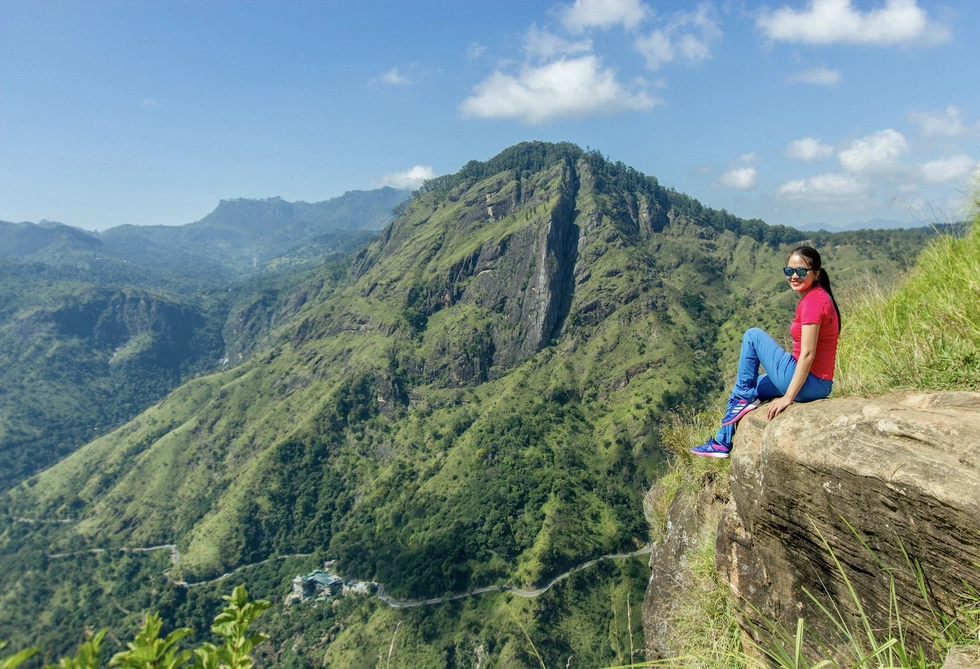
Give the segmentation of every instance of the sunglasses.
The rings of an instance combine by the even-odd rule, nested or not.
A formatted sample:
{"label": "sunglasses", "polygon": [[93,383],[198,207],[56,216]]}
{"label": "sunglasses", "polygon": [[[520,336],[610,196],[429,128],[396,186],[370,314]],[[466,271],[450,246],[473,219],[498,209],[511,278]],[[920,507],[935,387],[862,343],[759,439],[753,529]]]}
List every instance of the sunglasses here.
{"label": "sunglasses", "polygon": [[784,267],[783,272],[786,278],[791,278],[795,272],[797,277],[804,278],[808,273],[812,269],[804,267],[794,268],[788,267]]}

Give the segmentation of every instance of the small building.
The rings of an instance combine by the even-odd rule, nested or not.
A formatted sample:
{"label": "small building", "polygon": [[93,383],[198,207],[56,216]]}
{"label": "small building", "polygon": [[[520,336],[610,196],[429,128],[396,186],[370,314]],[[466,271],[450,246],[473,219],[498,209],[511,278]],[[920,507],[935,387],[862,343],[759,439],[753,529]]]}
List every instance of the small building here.
{"label": "small building", "polygon": [[344,582],[340,577],[321,570],[316,570],[304,576],[298,576],[292,580],[292,599],[304,600],[314,597],[329,598],[341,591]]}

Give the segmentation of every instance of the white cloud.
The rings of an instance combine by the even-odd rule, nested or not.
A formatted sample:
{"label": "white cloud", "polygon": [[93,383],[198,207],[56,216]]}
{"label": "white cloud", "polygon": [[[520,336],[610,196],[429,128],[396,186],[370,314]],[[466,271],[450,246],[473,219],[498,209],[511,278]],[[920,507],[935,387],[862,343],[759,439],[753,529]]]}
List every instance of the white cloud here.
{"label": "white cloud", "polygon": [[416,165],[408,170],[400,172],[390,173],[383,176],[380,182],[380,186],[388,186],[399,189],[416,189],[420,187],[425,180],[433,178],[435,175],[432,167],[423,165]]}
{"label": "white cloud", "polygon": [[949,158],[931,161],[924,163],[919,166],[923,178],[929,183],[964,182],[970,175],[980,168],[976,160],[965,154],[960,154]]}
{"label": "white cloud", "polygon": [[468,59],[474,60],[480,58],[486,51],[487,47],[477,42],[472,42],[469,46],[466,51],[466,55]]}
{"label": "white cloud", "polygon": [[544,60],[551,60],[558,57],[592,52],[592,41],[587,39],[571,41],[549,32],[540,30],[536,26],[532,26],[525,35],[523,47],[528,56]]}
{"label": "white cloud", "polygon": [[812,137],[804,137],[804,138],[792,141],[788,144],[785,152],[786,156],[793,159],[811,162],[827,158],[833,155],[833,147],[818,140]]}
{"label": "white cloud", "polygon": [[158,107],[159,105],[157,101],[153,99],[148,98],[144,98],[142,101],[141,106],[146,107]]}
{"label": "white cloud", "polygon": [[819,67],[803,71],[798,73],[791,78],[792,82],[806,83],[825,86],[834,86],[841,82],[841,75],[839,71],[823,67]]}
{"label": "white cloud", "polygon": [[570,32],[578,33],[590,28],[606,29],[619,25],[627,29],[633,29],[645,19],[649,12],[648,8],[639,0],[575,0],[574,4],[566,8],[562,13],[562,23]]}
{"label": "white cloud", "polygon": [[677,61],[685,61],[695,65],[711,58],[710,44],[720,38],[722,34],[716,23],[709,16],[710,6],[702,3],[695,12],[683,12],[673,15],[663,27],[637,39],[634,43],[634,47],[646,60],[647,67],[652,70],[658,69],[665,64]]}
{"label": "white cloud", "polygon": [[864,12],[854,9],[851,0],[810,0],[806,8],[801,10],[785,7],[773,11],[765,10],[761,12],[757,21],[758,27],[772,40],[813,44],[851,43],[856,44],[881,45],[936,43],[949,40],[949,30],[944,26],[930,21],[925,11],[917,5],[916,0],[885,0],[884,6]]}
{"label": "white cloud", "polygon": [[373,86],[379,84],[397,86],[412,86],[415,82],[409,76],[401,71],[398,67],[394,67],[381,75],[370,80],[368,84]]}
{"label": "white cloud", "polygon": [[949,106],[944,111],[928,112],[912,112],[910,116],[911,120],[919,125],[922,135],[929,137],[933,136],[960,137],[976,133],[980,127],[980,123],[975,124],[971,127],[963,123],[961,110],[953,106]]}
{"label": "white cloud", "polygon": [[658,69],[664,64],[671,62],[675,59],[675,50],[670,36],[666,32],[657,30],[651,33],[646,37],[638,39],[635,43],[636,50],[643,55],[647,62],[647,67],[652,70]]}
{"label": "white cloud", "polygon": [[722,185],[738,189],[745,190],[753,188],[757,185],[757,169],[754,167],[743,167],[730,170],[721,175],[720,182]]}
{"label": "white cloud", "polygon": [[848,172],[857,173],[881,173],[895,170],[898,166],[899,159],[908,152],[909,148],[905,138],[901,133],[893,129],[889,128],[850,142],[849,147],[838,152],[838,159],[843,169]]}
{"label": "white cloud", "polygon": [[780,186],[777,190],[777,196],[788,199],[797,200],[820,201],[848,198],[863,194],[867,187],[852,175],[835,173],[827,173],[800,180],[790,181]]}
{"label": "white cloud", "polygon": [[579,118],[593,115],[650,109],[660,102],[642,90],[630,91],[620,83],[611,69],[603,67],[595,54],[574,58],[563,58],[537,67],[525,65],[516,76],[497,71],[476,86],[473,94],[461,103],[460,110],[463,117],[494,118],[516,118],[528,123],[539,123],[562,117]]}

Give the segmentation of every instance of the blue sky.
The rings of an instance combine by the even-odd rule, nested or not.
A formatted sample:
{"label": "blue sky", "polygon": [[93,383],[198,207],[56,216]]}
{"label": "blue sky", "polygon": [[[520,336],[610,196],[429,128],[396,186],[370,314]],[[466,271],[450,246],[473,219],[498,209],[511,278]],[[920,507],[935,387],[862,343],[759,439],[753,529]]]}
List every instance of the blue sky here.
{"label": "blue sky", "polygon": [[912,224],[955,219],[963,213],[980,161],[980,3],[969,0],[808,0],[676,2],[647,0],[265,1],[172,0],[167,2],[4,0],[0,2],[0,221],[55,220],[90,230],[124,224],[182,224],[201,219],[222,199],[274,197],[312,202],[383,185],[415,187],[426,177],[455,172],[470,160],[485,160],[521,140],[570,141],[627,164],[712,207],[775,224],[845,224],[879,218]]}

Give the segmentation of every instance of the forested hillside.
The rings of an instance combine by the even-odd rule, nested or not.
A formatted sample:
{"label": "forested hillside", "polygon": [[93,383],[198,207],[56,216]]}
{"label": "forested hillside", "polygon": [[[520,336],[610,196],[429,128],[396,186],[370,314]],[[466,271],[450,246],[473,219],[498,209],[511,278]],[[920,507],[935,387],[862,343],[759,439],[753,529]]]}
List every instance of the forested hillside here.
{"label": "forested hillside", "polygon": [[199,222],[183,226],[121,227],[94,234],[57,223],[0,223],[0,490],[6,489],[72,452],[75,448],[134,416],[192,375],[239,362],[259,341],[270,325],[297,308],[295,295],[279,303],[280,295],[291,295],[313,268],[328,276],[324,265],[365,244],[392,216],[391,212],[408,194],[388,188],[367,192],[352,192],[322,203],[240,200],[225,202]]}
{"label": "forested hillside", "polygon": [[[643,174],[572,145],[529,143],[426,184],[378,239],[341,266],[313,273],[289,291],[266,296],[266,337],[240,365],[191,380],[122,427],[96,440],[8,493],[3,500],[0,636],[61,653],[75,641],[64,629],[107,624],[131,629],[144,608],[160,610],[169,623],[192,624],[203,633],[214,612],[209,590],[178,587],[172,581],[198,582],[277,555],[311,554],[306,569],[329,557],[347,577],[378,582],[395,598],[428,599],[494,585],[532,590],[599,556],[637,551],[648,542],[640,498],[664,464],[656,427],[672,411],[718,398],[744,326],[786,324],[794,304],[780,272],[787,250],[809,236],[709,209]],[[426,608],[393,609],[376,599],[346,599],[338,606],[271,611],[266,626],[273,635],[266,662],[282,666],[368,666],[398,637],[399,666],[566,666],[602,666],[628,661],[631,648],[643,648],[638,612],[648,574],[642,558],[602,561],[530,600],[499,591]],[[892,231],[819,237],[825,261],[841,291],[865,281],[869,269],[896,276],[912,264],[926,234]],[[292,575],[279,560],[240,574],[254,595],[281,601]],[[91,549],[171,545],[180,557],[170,566],[161,553],[87,553]]]}

